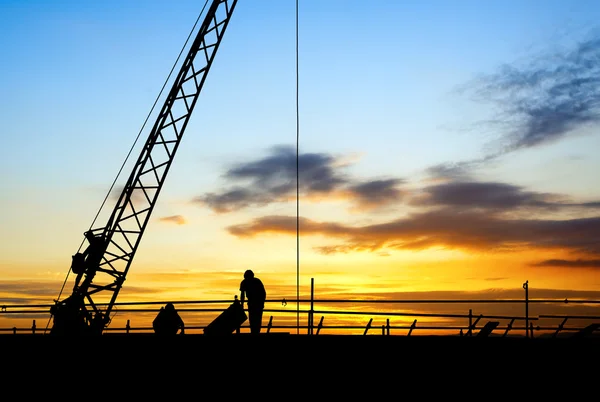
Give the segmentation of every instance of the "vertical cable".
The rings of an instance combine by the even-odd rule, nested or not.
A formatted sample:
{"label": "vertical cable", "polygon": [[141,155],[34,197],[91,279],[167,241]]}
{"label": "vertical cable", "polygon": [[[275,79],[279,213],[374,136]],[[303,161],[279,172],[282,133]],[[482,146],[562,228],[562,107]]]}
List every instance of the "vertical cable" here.
{"label": "vertical cable", "polygon": [[300,254],[299,247],[299,67],[298,56],[299,52],[298,39],[298,6],[299,0],[296,0],[296,6],[295,15],[296,21],[295,25],[296,31],[295,40],[296,38],[296,44],[295,48],[296,52],[296,276],[297,304],[297,334],[299,334],[300,322],[299,316],[300,314],[299,289],[299,258]]}

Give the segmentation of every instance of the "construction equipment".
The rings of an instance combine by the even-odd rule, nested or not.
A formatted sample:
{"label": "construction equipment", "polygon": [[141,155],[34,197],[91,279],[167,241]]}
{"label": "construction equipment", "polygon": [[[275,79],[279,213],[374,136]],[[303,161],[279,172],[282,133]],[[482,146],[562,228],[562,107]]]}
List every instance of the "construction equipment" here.
{"label": "construction equipment", "polygon": [[248,319],[247,315],[243,308],[241,303],[236,296],[233,303],[210,323],[203,331],[205,335],[210,335],[221,336],[230,335],[240,328],[243,323]]}
{"label": "construction equipment", "polygon": [[131,173],[105,226],[86,232],[87,247],[83,253],[73,255],[71,271],[77,275],[72,294],[61,301],[56,301],[51,310],[53,325],[50,333],[58,335],[101,334],[108,325],[115,302],[125,280],[165,180],[206,78],[238,0],[212,0],[203,21],[153,126]]}

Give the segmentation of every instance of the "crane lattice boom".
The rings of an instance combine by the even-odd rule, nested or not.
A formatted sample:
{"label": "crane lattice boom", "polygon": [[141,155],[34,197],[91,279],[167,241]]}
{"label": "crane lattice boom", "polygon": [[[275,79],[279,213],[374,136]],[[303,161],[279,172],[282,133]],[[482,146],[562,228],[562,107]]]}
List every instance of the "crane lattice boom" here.
{"label": "crane lattice boom", "polygon": [[78,275],[71,296],[53,306],[51,313],[54,317],[52,333],[56,334],[85,333],[100,334],[109,323],[111,312],[119,292],[122,287],[177,150],[236,4],[238,0],[213,0],[159,114],[105,227],[94,229],[87,234],[88,244],[86,251],[73,256],[72,271]]}

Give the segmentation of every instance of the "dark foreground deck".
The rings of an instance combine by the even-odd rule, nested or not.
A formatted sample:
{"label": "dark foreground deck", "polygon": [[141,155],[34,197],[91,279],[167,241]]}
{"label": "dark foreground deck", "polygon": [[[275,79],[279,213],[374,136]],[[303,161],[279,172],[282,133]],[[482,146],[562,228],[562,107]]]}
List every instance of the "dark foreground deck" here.
{"label": "dark foreground deck", "polygon": [[[180,335],[170,338],[161,338],[152,334],[106,335],[88,338],[59,338],[46,335],[0,335],[0,345],[5,385],[11,381],[5,374],[26,378],[30,381],[52,378],[56,381],[65,381],[76,387],[81,384],[75,379],[82,375],[88,381],[142,381],[141,387],[156,387],[160,381],[176,381],[179,391],[189,395],[218,383],[221,393],[228,388],[227,381],[231,381],[231,387],[284,386],[291,392],[296,388],[312,387],[319,383],[320,390],[338,391],[375,386],[382,392],[392,392],[395,388],[427,383],[432,387],[422,392],[439,391],[440,382],[456,381],[457,386],[468,388],[484,382],[510,389],[514,381],[525,382],[540,395],[534,382],[543,381],[546,387],[556,385],[572,387],[573,383],[594,385],[585,378],[597,378],[597,365],[600,358],[600,338],[571,339],[432,336],[297,335],[272,333],[254,336],[244,334],[225,337],[211,337],[203,335]],[[249,381],[241,386],[241,380]]]}
{"label": "dark foreground deck", "polygon": [[567,338],[557,338],[487,337],[429,336],[321,335],[300,335],[284,333],[273,333],[254,336],[247,334],[239,334],[226,337],[214,337],[196,334],[162,338],[153,334],[108,334],[97,337],[63,338],[46,335],[0,335],[0,348],[5,351],[10,350],[19,352],[24,355],[34,355],[38,358],[54,358],[76,352],[80,354],[93,349],[96,353],[105,352],[122,360],[138,359],[151,355],[157,358],[168,358],[174,361],[186,359],[203,359],[207,356],[218,351],[222,358],[245,356],[270,361],[274,364],[290,364],[297,359],[302,360],[310,359],[331,364],[349,358],[359,361],[371,361],[370,365],[403,361],[418,361],[426,358],[434,360],[466,360],[479,361],[483,358],[502,361],[514,359],[535,359],[551,356],[559,360],[580,358],[582,354],[599,357],[600,347],[600,337],[575,339]]}

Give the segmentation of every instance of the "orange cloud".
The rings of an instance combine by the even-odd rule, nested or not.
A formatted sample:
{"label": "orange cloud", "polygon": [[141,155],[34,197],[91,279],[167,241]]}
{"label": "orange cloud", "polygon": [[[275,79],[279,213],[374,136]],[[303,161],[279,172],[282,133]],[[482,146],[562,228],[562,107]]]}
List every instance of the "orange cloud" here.
{"label": "orange cloud", "polygon": [[545,267],[558,267],[581,268],[600,268],[600,259],[589,260],[581,259],[574,260],[554,259],[549,260],[545,260],[537,263],[532,264],[532,266]]}
{"label": "orange cloud", "polygon": [[181,215],[175,215],[171,216],[163,217],[159,218],[159,221],[164,222],[170,223],[174,223],[178,225],[183,225],[187,223],[186,219]]}
{"label": "orange cloud", "polygon": [[[533,248],[563,250],[570,252],[595,255],[600,254],[600,217],[563,220],[517,219],[504,219],[500,216],[482,212],[459,212],[449,208],[429,212],[413,214],[407,217],[383,223],[363,226],[353,226],[329,222],[318,222],[303,218],[299,220],[300,234],[305,235],[318,235],[345,240],[342,244],[317,248],[321,252],[327,254],[336,252],[392,250],[420,250],[437,247],[452,249],[487,251],[519,251]],[[288,216],[265,216],[246,224],[230,226],[227,230],[233,235],[242,238],[267,233],[275,233],[296,235],[296,218]]]}

